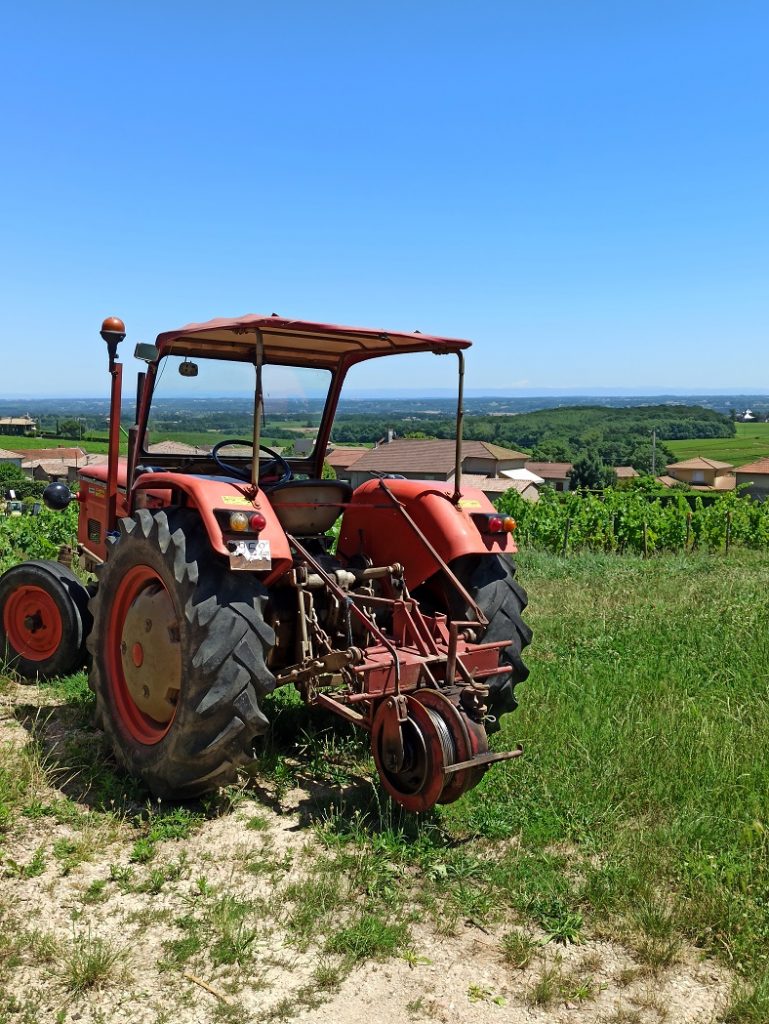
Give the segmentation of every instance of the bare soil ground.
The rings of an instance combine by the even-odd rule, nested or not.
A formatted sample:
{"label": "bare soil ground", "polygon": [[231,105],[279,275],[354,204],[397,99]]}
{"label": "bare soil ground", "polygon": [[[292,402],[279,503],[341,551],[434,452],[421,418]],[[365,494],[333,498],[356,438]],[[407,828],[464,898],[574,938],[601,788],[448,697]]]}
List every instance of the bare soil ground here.
{"label": "bare soil ground", "polygon": [[0,1024],[100,1024],[195,1024],[295,1020],[305,1024],[434,1020],[446,1022],[584,1022],[704,1024],[718,1020],[733,983],[727,971],[694,949],[680,948],[653,961],[607,934],[582,934],[577,942],[561,944],[509,911],[486,920],[449,913],[437,897],[410,899],[422,887],[418,871],[390,862],[388,851],[334,846],[324,829],[324,818],[333,815],[333,794],[296,788],[276,799],[258,777],[197,812],[135,805],[118,793],[112,808],[94,800],[94,777],[71,767],[75,750],[97,750],[101,739],[69,708],[57,708],[35,688],[8,683],[0,697],[0,770],[14,776],[0,834]]}

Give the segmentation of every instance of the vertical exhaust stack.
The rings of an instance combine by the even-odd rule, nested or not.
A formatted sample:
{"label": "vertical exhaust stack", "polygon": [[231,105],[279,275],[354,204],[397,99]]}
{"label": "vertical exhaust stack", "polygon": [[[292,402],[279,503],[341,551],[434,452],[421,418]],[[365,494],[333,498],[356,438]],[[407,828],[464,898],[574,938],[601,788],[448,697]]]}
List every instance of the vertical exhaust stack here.
{"label": "vertical exhaust stack", "polygon": [[125,338],[125,326],[122,320],[116,317],[108,317],[103,321],[100,332],[102,338],[107,345],[109,361],[109,372],[112,378],[111,385],[107,487],[108,517],[107,527],[110,531],[115,528],[117,515],[117,471],[119,455],[122,384],[122,364],[117,361],[117,347]]}

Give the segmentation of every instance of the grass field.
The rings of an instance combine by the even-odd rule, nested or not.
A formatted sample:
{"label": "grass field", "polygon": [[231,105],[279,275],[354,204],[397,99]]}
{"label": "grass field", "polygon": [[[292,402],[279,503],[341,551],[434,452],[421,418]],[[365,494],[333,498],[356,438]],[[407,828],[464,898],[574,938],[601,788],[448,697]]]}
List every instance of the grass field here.
{"label": "grass field", "polygon": [[[106,436],[99,440],[72,440],[57,438],[27,438],[8,435],[0,435],[0,449],[18,451],[33,449],[65,447],[65,448],[78,447],[90,453],[104,454],[109,450]],[[209,449],[212,444],[221,439],[222,435],[218,433],[195,431],[173,431],[164,433],[162,439],[175,440]],[[270,447],[283,447],[292,442],[285,439],[272,438],[268,437],[262,438],[262,443]],[[124,455],[127,450],[127,438],[121,436],[121,449]]]}
{"label": "grass field", "polygon": [[[523,555],[518,568],[531,597],[529,619],[535,630],[530,679],[519,688],[520,709],[505,719],[494,747],[524,743],[525,757],[492,769],[477,789],[455,804],[419,820],[387,805],[374,784],[364,742],[278,693],[268,703],[274,730],[257,763],[255,779],[199,806],[161,806],[117,773],[90,722],[92,699],[83,675],[35,688],[5,682],[0,692],[8,742],[0,755],[0,1021],[69,1020],[70,1008],[87,1021],[114,1020],[104,1009],[138,998],[145,1010],[157,996],[157,1020],[195,1021],[191,977],[210,980],[226,996],[211,1019],[287,1019],[341,993],[357,999],[358,966],[385,957],[406,968],[403,1019],[431,1018],[424,987],[445,943],[462,943],[475,928],[488,935],[486,958],[470,964],[457,1020],[473,1020],[471,1006],[525,1008],[505,1020],[549,1020],[552,1007],[595,1005],[595,1020],[626,1022],[708,1020],[675,1010],[675,985],[701,983],[729,991],[729,974],[737,980],[719,1022],[755,1024],[769,1020],[769,633],[765,625],[769,557],[742,552],[729,556],[636,557]],[[273,961],[292,965],[281,984],[264,974],[267,949]],[[61,1015],[40,1016],[40,998]],[[697,968],[698,955],[714,966]]]}
{"label": "grass field", "polygon": [[30,449],[65,447],[80,447],[87,452],[98,453],[106,453],[108,448],[106,438],[102,441],[76,440],[57,438],[29,437],[21,437],[13,435],[0,435],[0,448],[13,451],[20,451]]}
{"label": "grass field", "polygon": [[698,456],[731,463],[736,466],[744,465],[761,457],[769,457],[769,423],[744,424],[739,422],[736,426],[737,433],[734,438],[693,439],[664,441],[680,461]]}

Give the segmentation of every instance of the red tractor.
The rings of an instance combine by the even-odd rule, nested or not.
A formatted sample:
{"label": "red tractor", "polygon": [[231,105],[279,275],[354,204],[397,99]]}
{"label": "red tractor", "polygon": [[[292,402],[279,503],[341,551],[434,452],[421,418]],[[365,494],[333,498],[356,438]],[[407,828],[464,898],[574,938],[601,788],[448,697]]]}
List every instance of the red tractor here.
{"label": "red tractor", "polygon": [[[102,326],[112,381],[108,462],[80,470],[78,541],[79,564],[98,581],[86,587],[66,565],[49,561],[25,561],[0,576],[0,651],[21,676],[32,679],[72,672],[90,660],[90,685],[96,695],[96,714],[120,764],[158,795],[186,799],[231,782],[253,755],[253,740],[269,728],[259,700],[279,685],[294,684],[304,700],[366,730],[382,784],[393,799],[414,812],[453,801],[479,782],[490,764],[521,752],[490,753],[486,729],[516,705],[513,686],[528,675],[520,654],[531,634],[522,618],[527,596],[513,577],[514,521],[497,513],[482,491],[462,487],[462,394],[466,341],[250,315],[195,324],[160,334],[155,345],[138,345],[135,354],[148,365],[137,381],[136,422],[129,430],[128,459],[119,457],[122,368],[116,348],[126,335],[122,321],[109,317]],[[374,477],[356,487],[321,475],[342,384],[350,367],[370,358],[425,352],[459,357],[459,392],[454,478],[448,482]],[[248,439],[229,437],[226,416],[211,431],[213,445],[151,445],[149,436],[198,408],[185,390],[204,372],[204,394],[248,394]],[[286,457],[261,443],[265,416],[298,381],[304,409],[321,408],[313,452]],[[44,496],[49,507],[63,509],[73,497],[63,484],[51,484]],[[328,531],[342,515],[336,547]]]}

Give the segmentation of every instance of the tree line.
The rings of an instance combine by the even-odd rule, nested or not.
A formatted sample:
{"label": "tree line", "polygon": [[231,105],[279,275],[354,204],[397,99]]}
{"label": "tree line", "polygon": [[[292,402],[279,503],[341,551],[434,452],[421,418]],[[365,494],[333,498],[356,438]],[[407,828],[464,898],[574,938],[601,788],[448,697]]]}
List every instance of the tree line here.
{"label": "tree line", "polygon": [[[501,446],[523,451],[536,461],[577,462],[581,457],[590,455],[605,466],[632,465],[640,472],[662,472],[667,463],[676,461],[673,452],[663,443],[666,439],[732,437],[736,433],[734,424],[727,416],[699,406],[680,406],[658,405],[626,408],[611,408],[600,406],[563,407],[518,415],[501,415],[467,416],[464,422],[464,435],[467,439],[491,442]],[[335,422],[332,437],[337,443],[373,443],[385,437],[389,428],[401,437],[451,438],[455,436],[456,424],[453,418],[421,414],[397,419],[341,413]],[[653,431],[658,441],[653,445]]]}

